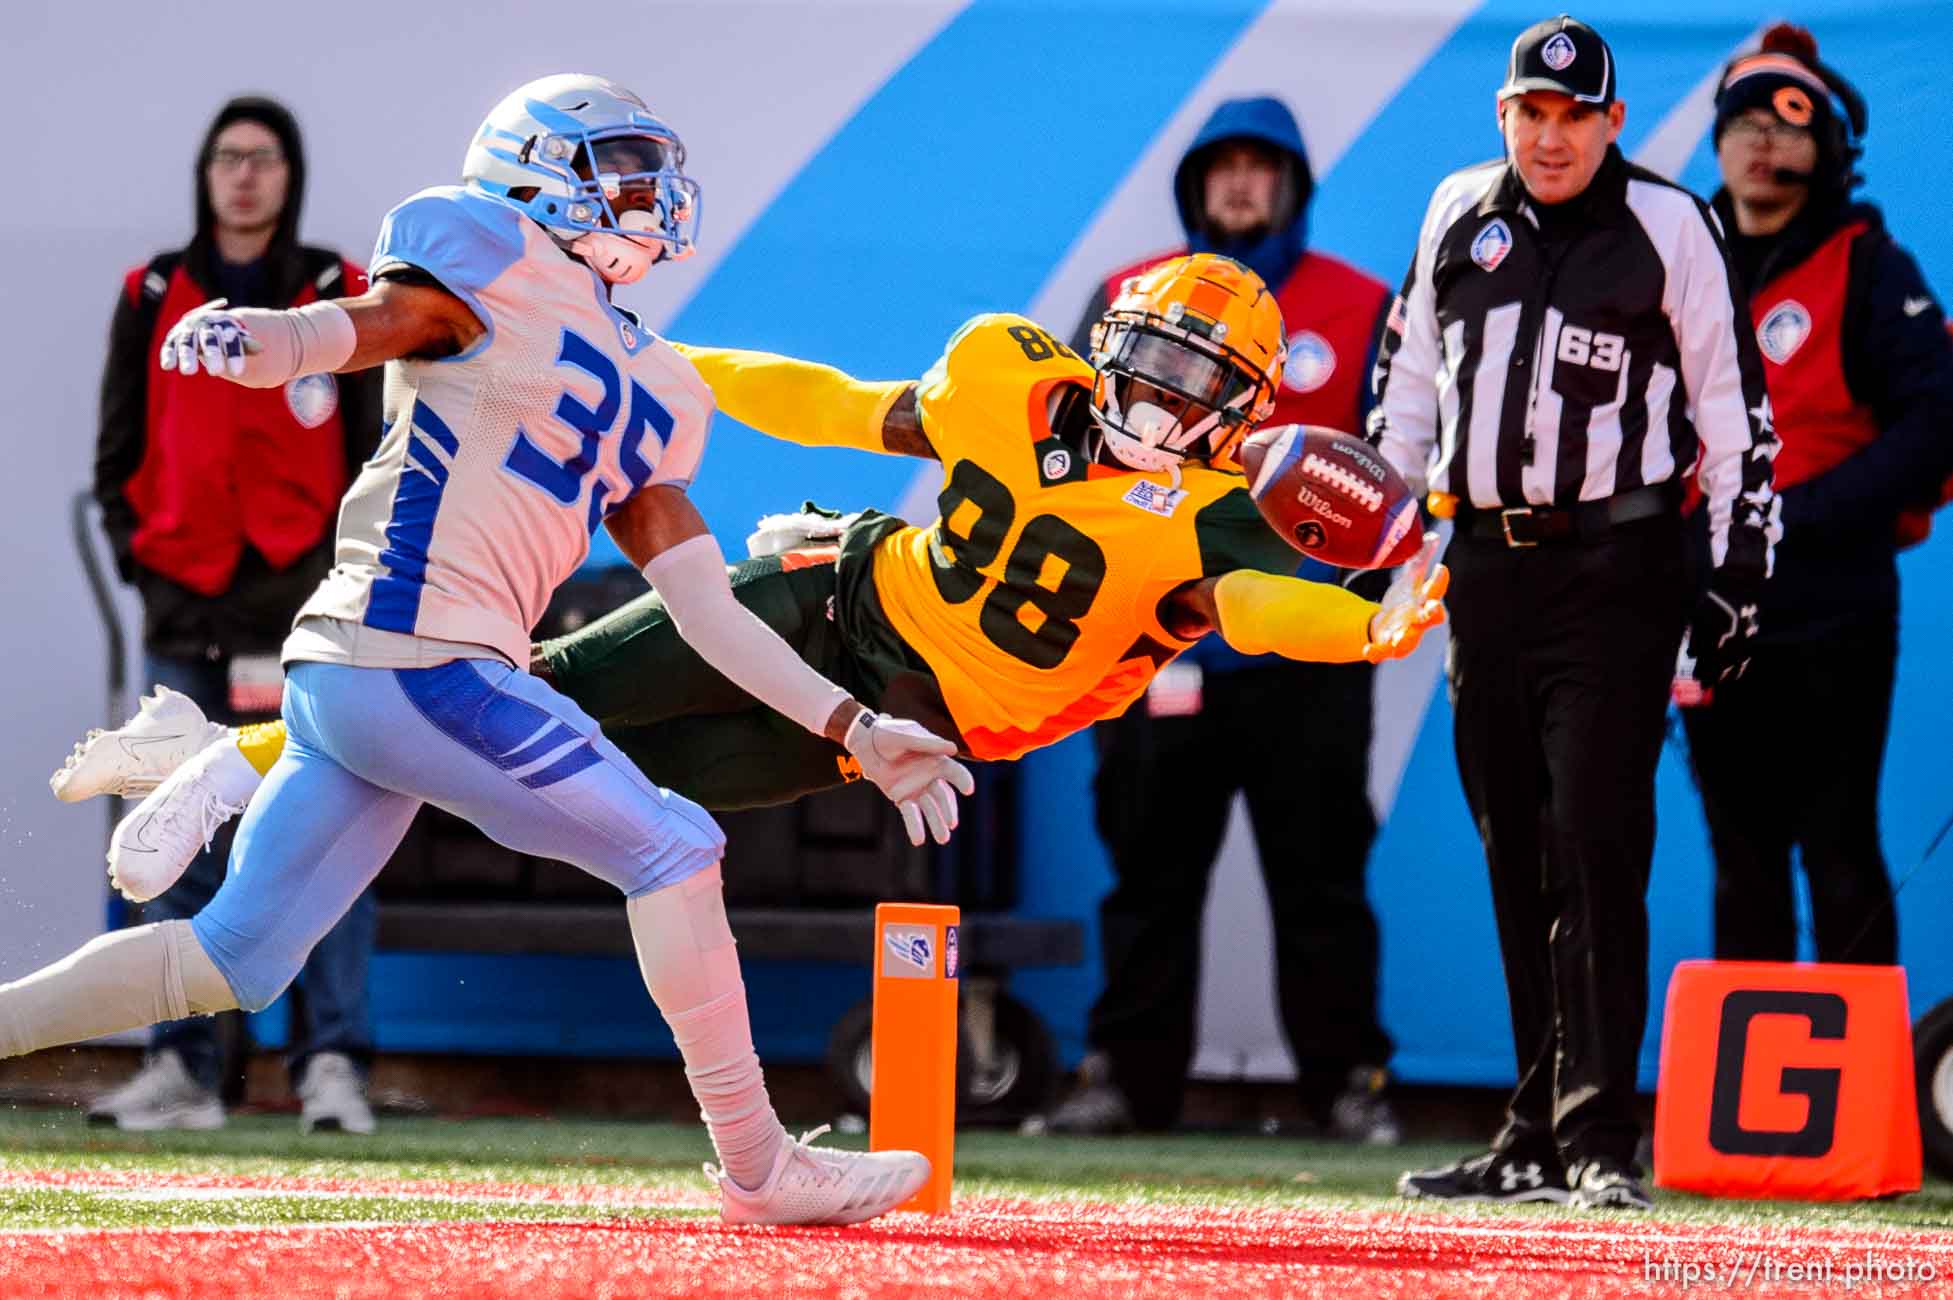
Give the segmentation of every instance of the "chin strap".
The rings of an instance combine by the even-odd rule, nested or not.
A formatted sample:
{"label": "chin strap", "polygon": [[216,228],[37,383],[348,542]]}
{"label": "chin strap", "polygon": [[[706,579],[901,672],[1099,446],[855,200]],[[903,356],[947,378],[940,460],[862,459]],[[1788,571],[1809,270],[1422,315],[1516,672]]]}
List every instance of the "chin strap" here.
{"label": "chin strap", "polygon": [[1109,417],[1094,404],[1089,409],[1100,436],[1100,443],[1118,464],[1127,468],[1150,472],[1176,471],[1182,456],[1161,448],[1147,446]]}
{"label": "chin strap", "polygon": [[666,248],[661,242],[632,238],[631,231],[649,233],[661,229],[651,213],[633,210],[619,218],[621,231],[590,231],[568,240],[552,231],[551,236],[564,251],[582,259],[608,284],[632,284],[666,256]]}

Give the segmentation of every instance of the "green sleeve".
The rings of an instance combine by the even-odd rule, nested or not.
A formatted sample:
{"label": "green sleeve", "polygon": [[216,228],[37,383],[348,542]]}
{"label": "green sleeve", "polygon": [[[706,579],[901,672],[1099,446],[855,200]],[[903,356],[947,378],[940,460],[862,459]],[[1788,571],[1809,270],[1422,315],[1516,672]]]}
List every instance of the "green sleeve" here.
{"label": "green sleeve", "polygon": [[1216,577],[1239,568],[1284,575],[1294,574],[1301,559],[1301,555],[1266,523],[1245,486],[1227,492],[1197,514],[1194,521],[1203,577]]}

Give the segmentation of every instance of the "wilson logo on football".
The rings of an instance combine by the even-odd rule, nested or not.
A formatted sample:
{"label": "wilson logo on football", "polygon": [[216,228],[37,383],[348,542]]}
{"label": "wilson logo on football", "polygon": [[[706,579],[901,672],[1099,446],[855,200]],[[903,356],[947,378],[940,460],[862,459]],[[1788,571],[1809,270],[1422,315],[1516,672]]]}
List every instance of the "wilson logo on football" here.
{"label": "wilson logo on football", "polygon": [[1381,490],[1352,471],[1311,451],[1305,456],[1301,467],[1303,474],[1324,483],[1368,512],[1374,513],[1382,508],[1384,496]]}
{"label": "wilson logo on football", "polygon": [[1346,529],[1352,526],[1351,518],[1336,509],[1332,501],[1303,484],[1298,490],[1297,500],[1326,519]]}

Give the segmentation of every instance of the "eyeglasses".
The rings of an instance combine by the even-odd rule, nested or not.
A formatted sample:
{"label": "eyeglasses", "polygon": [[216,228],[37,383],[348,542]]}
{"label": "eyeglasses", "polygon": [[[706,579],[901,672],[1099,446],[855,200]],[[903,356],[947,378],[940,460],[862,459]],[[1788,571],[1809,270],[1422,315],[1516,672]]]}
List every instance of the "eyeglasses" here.
{"label": "eyeglasses", "polygon": [[219,148],[212,153],[210,161],[212,167],[219,172],[234,173],[247,167],[254,171],[269,172],[285,165],[285,158],[280,150],[267,146],[246,150]]}
{"label": "eyeglasses", "polygon": [[1774,117],[1766,118],[1740,117],[1730,123],[1725,129],[1725,135],[1745,137],[1753,141],[1767,139],[1776,144],[1788,144],[1811,138],[1808,128],[1797,126]]}

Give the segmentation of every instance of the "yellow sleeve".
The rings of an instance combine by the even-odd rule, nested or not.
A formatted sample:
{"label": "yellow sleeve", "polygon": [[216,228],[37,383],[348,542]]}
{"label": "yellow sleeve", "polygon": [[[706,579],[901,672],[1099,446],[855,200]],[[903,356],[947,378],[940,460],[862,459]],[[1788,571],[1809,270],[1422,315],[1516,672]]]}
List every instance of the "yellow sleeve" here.
{"label": "yellow sleeve", "polygon": [[1326,663],[1363,662],[1372,617],[1381,607],[1338,586],[1240,568],[1223,575],[1215,585],[1215,598],[1221,635],[1230,646],[1247,654],[1276,653],[1291,659]]}
{"label": "yellow sleeve", "polygon": [[719,410],[768,436],[809,446],[839,446],[886,453],[882,427],[889,410],[911,381],[860,382],[836,368],[763,352],[672,344],[692,363],[712,391]]}

